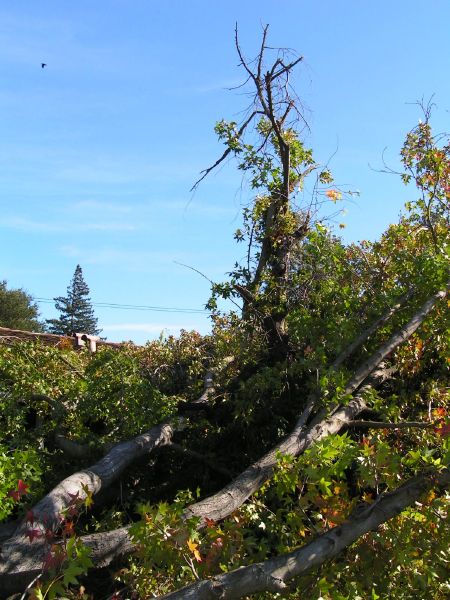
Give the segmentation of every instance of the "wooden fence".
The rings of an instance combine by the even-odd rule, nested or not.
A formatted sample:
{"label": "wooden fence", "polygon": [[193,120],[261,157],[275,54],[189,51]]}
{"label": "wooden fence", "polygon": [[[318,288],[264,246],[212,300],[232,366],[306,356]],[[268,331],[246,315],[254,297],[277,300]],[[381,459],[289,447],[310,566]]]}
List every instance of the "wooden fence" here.
{"label": "wooden fence", "polygon": [[72,336],[68,336],[45,333],[39,333],[0,327],[0,343],[11,345],[19,341],[32,341],[39,340],[46,345],[66,347],[72,347],[76,349],[80,349],[84,347],[88,348],[90,352],[95,352],[98,346],[106,346],[118,348],[122,346],[122,343],[112,342],[108,342],[103,340],[97,336],[93,336],[82,333],[77,333]]}

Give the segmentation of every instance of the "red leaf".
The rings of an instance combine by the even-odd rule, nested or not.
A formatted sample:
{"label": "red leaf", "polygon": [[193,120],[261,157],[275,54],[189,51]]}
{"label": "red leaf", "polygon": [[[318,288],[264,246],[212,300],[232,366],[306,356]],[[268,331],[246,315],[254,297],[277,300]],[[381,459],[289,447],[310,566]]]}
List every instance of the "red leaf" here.
{"label": "red leaf", "polygon": [[19,479],[17,488],[20,495],[24,495],[28,493],[28,491],[29,485],[24,483],[23,480]]}
{"label": "red leaf", "polygon": [[73,521],[66,521],[64,525],[63,532],[63,534],[70,537],[71,536],[75,533],[74,529],[74,525]]}
{"label": "red leaf", "polygon": [[442,437],[446,437],[450,435],[450,422],[449,424],[445,424],[439,427],[435,427],[434,430],[436,434]]}
{"label": "red leaf", "polygon": [[61,547],[57,545],[53,545],[51,549],[44,558],[43,565],[43,570],[46,571],[59,568],[67,557],[66,553]]}
{"label": "red leaf", "polygon": [[29,538],[31,544],[34,541],[32,540],[42,537],[42,533],[40,529],[33,529],[31,528],[26,531],[25,535]]}
{"label": "red leaf", "polygon": [[23,480],[19,479],[18,482],[17,486],[17,490],[9,490],[7,494],[8,497],[12,497],[15,501],[19,501],[22,495],[24,495],[28,493],[28,491],[29,485],[24,483]]}
{"label": "red leaf", "polygon": [[9,490],[7,494],[8,497],[12,497],[14,501],[18,502],[20,499],[20,495],[19,491],[15,490]]}

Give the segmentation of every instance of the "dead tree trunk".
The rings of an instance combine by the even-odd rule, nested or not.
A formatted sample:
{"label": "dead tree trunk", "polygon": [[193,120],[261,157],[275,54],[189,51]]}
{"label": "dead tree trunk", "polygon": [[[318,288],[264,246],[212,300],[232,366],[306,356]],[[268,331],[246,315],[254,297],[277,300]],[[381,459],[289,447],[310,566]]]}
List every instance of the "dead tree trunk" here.
{"label": "dead tree trunk", "polygon": [[[308,231],[310,217],[308,211],[301,215],[292,208],[292,196],[302,179],[317,167],[310,155],[301,151],[302,144],[295,129],[297,123],[304,120],[298,100],[290,93],[289,78],[295,67],[301,62],[303,57],[296,57],[286,50],[280,49],[273,63],[268,66],[265,62],[266,53],[271,49],[266,45],[268,29],[267,25],[263,31],[262,42],[256,59],[252,61],[246,59],[240,47],[237,28],[235,32],[235,43],[240,62],[252,87],[254,98],[248,117],[238,129],[234,123],[221,123],[216,127],[220,138],[224,140],[226,149],[220,158],[210,167],[205,169],[193,189],[232,153],[240,160],[239,168],[250,175],[252,189],[257,190],[258,195],[254,202],[255,212],[247,221],[248,253],[248,263],[244,276],[241,271],[233,280],[234,289],[241,297],[243,304],[242,314],[244,319],[259,322],[266,336],[270,356],[275,362],[286,357],[289,349],[289,341],[286,329],[287,305],[287,287],[290,270],[290,259],[292,248]],[[258,140],[253,144],[244,144],[244,136],[252,127]]]}

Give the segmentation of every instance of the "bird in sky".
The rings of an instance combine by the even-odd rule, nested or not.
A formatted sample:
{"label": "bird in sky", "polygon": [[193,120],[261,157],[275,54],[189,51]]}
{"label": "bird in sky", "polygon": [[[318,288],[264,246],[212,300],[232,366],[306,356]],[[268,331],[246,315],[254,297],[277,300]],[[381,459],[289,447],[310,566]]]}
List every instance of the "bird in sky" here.
{"label": "bird in sky", "polygon": [[48,65],[45,63],[41,63],[41,67],[42,69],[46,67]]}

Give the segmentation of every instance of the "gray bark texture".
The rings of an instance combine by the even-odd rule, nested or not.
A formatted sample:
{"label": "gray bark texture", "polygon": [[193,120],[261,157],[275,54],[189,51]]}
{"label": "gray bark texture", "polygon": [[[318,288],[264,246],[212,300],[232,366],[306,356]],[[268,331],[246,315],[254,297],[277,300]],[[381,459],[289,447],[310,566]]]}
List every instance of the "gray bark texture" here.
{"label": "gray bark texture", "polygon": [[346,522],[317,537],[308,544],[295,551],[258,563],[194,583],[174,592],[160,597],[161,600],[232,600],[263,592],[286,593],[289,589],[287,583],[332,559],[366,533],[376,530],[381,524],[396,516],[420,498],[422,494],[434,488],[443,490],[450,486],[450,471],[446,469],[442,471],[420,476],[407,482],[393,492],[378,497],[374,503],[360,505],[349,517]]}
{"label": "gray bark texture", "polygon": [[[60,522],[61,515],[75,497],[84,500],[89,492],[94,495],[111,484],[134,460],[160,446],[170,444],[173,432],[171,425],[163,424],[155,427],[143,434],[117,445],[99,461],[87,469],[73,474],[62,481],[48,494],[33,507],[34,522],[33,529],[39,529],[42,533],[47,529],[55,529]],[[41,571],[43,558],[48,551],[47,543],[40,537],[31,543],[26,534],[29,525],[23,520],[16,528],[12,536],[1,545],[0,578],[0,594],[21,589],[35,576]],[[112,548],[111,544],[105,549],[102,539],[91,541],[92,547],[106,560]],[[114,540],[116,552],[122,550],[127,540],[120,541],[112,536],[108,540]],[[90,536],[86,536],[89,542]]]}

